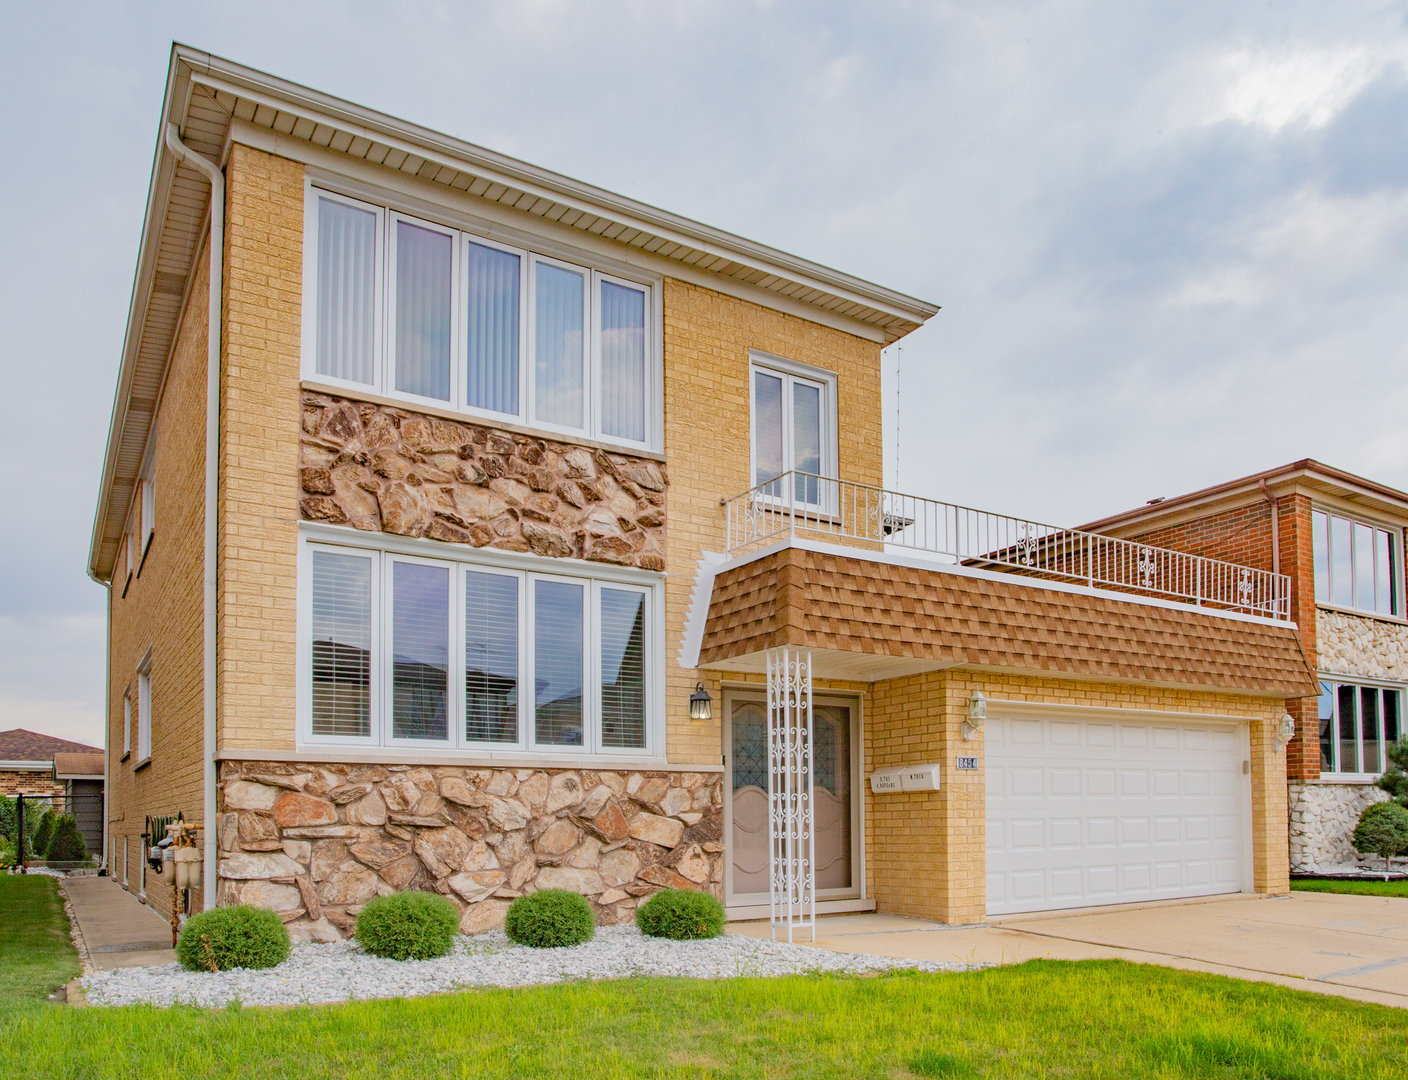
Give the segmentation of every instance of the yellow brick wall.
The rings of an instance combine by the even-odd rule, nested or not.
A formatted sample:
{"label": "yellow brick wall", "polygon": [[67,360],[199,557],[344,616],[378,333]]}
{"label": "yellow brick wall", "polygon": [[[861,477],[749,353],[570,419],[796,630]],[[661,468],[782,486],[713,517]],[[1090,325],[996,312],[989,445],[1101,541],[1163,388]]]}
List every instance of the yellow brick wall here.
{"label": "yellow brick wall", "polygon": [[[109,858],[116,841],[116,860],[121,863],[124,837],[128,848],[127,877],[134,892],[141,882],[140,839],[146,816],[184,814],[188,820],[199,820],[202,814],[203,704],[203,627],[204,436],[206,396],[208,246],[203,245],[194,265],[193,283],[154,420],[151,476],[155,485],[155,529],[140,571],[125,588],[126,548],[118,552],[109,612],[108,775]],[[137,665],[151,648],[151,763],[138,772]],[[170,914],[170,876],[147,875],[148,901],[165,916]],[[131,755],[123,762],[123,697],[130,692],[133,705]],[[122,866],[113,866],[114,876],[122,881]]]}
{"label": "yellow brick wall", "polygon": [[[840,478],[879,486],[882,482],[882,420],[880,386],[880,347],[877,343],[688,283],[667,278],[664,289],[665,441],[670,480],[667,529],[666,635],[667,743],[669,760],[681,763],[718,763],[721,750],[720,681],[717,673],[681,670],[677,658],[701,551],[722,552],[725,542],[725,514],[719,500],[749,489],[750,433],[749,349],[754,349],[837,373]],[[698,681],[703,681],[716,702],[714,719],[707,723],[689,721],[688,699]]]}
{"label": "yellow brick wall", "polygon": [[227,253],[225,279],[225,330],[221,426],[218,707],[220,748],[295,749],[296,566],[302,247],[304,180],[300,164],[235,144],[227,168]]}
{"label": "yellow brick wall", "polygon": [[[985,916],[985,780],[983,734],[965,742],[959,733],[974,689],[993,699],[1105,708],[1123,708],[1248,718],[1251,738],[1253,862],[1254,888],[1259,892],[1278,894],[1288,891],[1285,755],[1272,749],[1269,732],[1284,710],[1283,702],[1240,695],[1192,692],[1122,684],[1032,678],[955,669],[874,683],[865,728],[865,776],[877,768],[927,761],[942,763],[942,788],[937,792],[891,794],[877,799],[864,787],[868,892],[882,911],[955,923],[980,922]],[[979,771],[958,773],[954,764],[959,753],[979,756]]]}

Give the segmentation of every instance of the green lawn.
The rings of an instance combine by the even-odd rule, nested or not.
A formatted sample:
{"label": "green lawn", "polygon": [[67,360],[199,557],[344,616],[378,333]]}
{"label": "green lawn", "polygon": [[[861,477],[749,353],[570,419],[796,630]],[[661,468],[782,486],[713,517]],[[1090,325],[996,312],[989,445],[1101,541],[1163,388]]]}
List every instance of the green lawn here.
{"label": "green lawn", "polygon": [[1377,881],[1366,879],[1354,880],[1291,880],[1291,890],[1296,891],[1399,897],[1408,898],[1408,880]]}
{"label": "green lawn", "polygon": [[644,980],[463,993],[418,999],[270,1010],[115,1009],[18,1006],[0,1012],[0,1077],[185,1079],[295,1077],[299,1080],[383,1080],[387,1078],[676,1077],[825,1078],[939,1076],[1035,1077],[1402,1078],[1408,1053],[1408,1012],[1264,985],[1114,961],[1072,963],[1039,961],[967,975],[900,975],[872,978],[806,976],[716,981]]}
{"label": "green lawn", "polygon": [[0,874],[0,1004],[9,1005],[23,1001],[44,1000],[51,993],[79,974],[80,969],[56,880],[49,876]]}

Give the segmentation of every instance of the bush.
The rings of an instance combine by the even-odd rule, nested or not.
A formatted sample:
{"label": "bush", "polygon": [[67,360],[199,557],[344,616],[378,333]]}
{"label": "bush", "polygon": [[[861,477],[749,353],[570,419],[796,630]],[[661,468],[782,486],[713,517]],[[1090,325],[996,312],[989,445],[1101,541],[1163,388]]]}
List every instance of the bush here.
{"label": "bush", "polygon": [[47,857],[50,862],[86,862],[89,857],[85,841],[75,819],[69,815],[64,815],[57,820],[48,848]]}
{"label": "bush", "polygon": [[267,968],[275,966],[287,958],[291,946],[288,932],[279,916],[270,910],[243,905],[216,909],[193,916],[186,921],[176,948],[177,958],[185,969],[196,971],[221,971],[236,968]]}
{"label": "bush", "polygon": [[426,892],[410,891],[376,897],[367,903],[357,917],[354,937],[362,948],[373,955],[397,960],[438,958],[449,952],[461,918],[455,905],[443,896]]}
{"label": "bush", "polygon": [[536,948],[551,948],[577,945],[592,939],[595,929],[595,917],[589,902],[578,893],[556,889],[545,889],[514,900],[505,915],[505,931],[513,942]]}
{"label": "bush", "polygon": [[56,823],[57,817],[52,809],[46,809],[39,819],[37,827],[32,834],[27,849],[32,858],[46,858]]}
{"label": "bush", "polygon": [[17,818],[17,808],[15,799],[7,796],[0,795],[0,840],[14,840],[17,834],[18,825]]}
{"label": "bush", "polygon": [[1401,806],[1408,808],[1408,736],[1396,741],[1388,746],[1386,751],[1389,762],[1388,768],[1376,783],[1378,787],[1385,791]]}
{"label": "bush", "polygon": [[1374,804],[1365,809],[1360,817],[1353,836],[1354,847],[1361,853],[1379,855],[1384,858],[1387,871],[1389,858],[1408,850],[1408,810],[1393,801]]}
{"label": "bush", "polygon": [[701,891],[678,889],[665,889],[656,893],[636,910],[635,920],[639,929],[646,935],[681,940],[695,940],[717,937],[722,931],[725,917],[723,906],[713,895]]}

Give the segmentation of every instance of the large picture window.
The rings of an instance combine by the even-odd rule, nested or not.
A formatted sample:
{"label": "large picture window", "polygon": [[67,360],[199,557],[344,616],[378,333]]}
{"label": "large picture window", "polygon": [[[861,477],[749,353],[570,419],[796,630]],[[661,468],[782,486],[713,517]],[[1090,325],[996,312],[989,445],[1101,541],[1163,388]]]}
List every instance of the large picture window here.
{"label": "large picture window", "polygon": [[1400,689],[1321,681],[1318,702],[1321,774],[1377,775],[1387,768],[1386,747],[1402,736],[1402,694]]}
{"label": "large picture window", "polygon": [[306,545],[303,625],[307,643],[304,730],[309,741],[351,744],[583,753],[654,752],[650,724],[655,586],[588,576],[424,557],[403,552],[310,541]]}
{"label": "large picture window", "polygon": [[305,304],[315,309],[305,321],[306,377],[546,429],[653,449],[660,441],[659,377],[652,351],[652,287],[523,249],[512,248],[466,232],[309,187]]}
{"label": "large picture window", "polygon": [[1316,603],[1389,615],[1400,615],[1399,592],[1399,565],[1400,537],[1396,532],[1346,517],[1317,510],[1311,512]]}

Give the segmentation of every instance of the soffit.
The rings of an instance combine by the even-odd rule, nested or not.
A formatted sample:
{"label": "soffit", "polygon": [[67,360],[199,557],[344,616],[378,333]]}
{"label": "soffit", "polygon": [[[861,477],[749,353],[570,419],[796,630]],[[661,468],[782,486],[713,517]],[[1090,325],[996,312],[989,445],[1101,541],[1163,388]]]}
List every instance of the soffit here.
{"label": "soffit", "polygon": [[893,677],[882,673],[888,661],[903,658],[937,667],[958,666],[1059,677],[1085,678],[1283,697],[1310,696],[1318,690],[1294,626],[1222,618],[1176,607],[1132,603],[1113,598],[969,576],[790,547],[740,566],[720,570],[715,577],[699,660],[702,667],[737,668],[741,660],[786,643],[885,659],[870,679]]}
{"label": "soffit", "polygon": [[160,132],[175,122],[185,143],[210,160],[221,161],[232,118],[260,127],[588,233],[872,327],[887,344],[919,328],[938,306],[529,164],[177,44],[173,50],[154,163],[89,560],[89,574],[102,582],[111,578],[193,264],[208,212],[209,184],[196,170],[178,162],[165,147]]}

